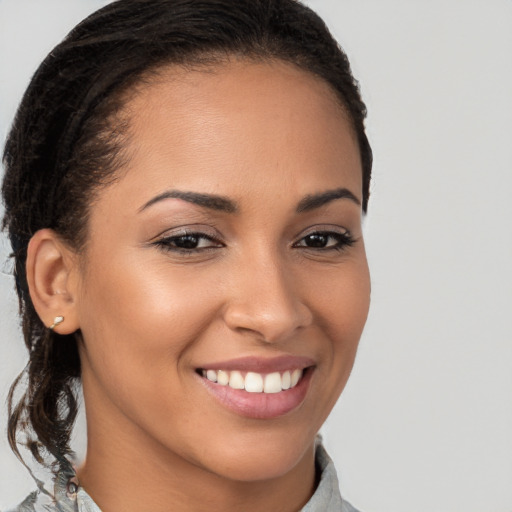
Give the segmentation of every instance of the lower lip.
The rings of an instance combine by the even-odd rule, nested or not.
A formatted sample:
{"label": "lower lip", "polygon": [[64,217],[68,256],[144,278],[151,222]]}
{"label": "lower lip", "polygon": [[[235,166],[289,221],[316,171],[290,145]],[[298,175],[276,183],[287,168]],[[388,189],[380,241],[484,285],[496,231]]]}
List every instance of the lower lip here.
{"label": "lower lip", "polygon": [[307,393],[313,372],[313,368],[309,368],[304,370],[303,376],[297,385],[293,388],[276,393],[251,393],[244,390],[234,389],[228,386],[220,385],[198,375],[201,380],[209,392],[226,407],[237,414],[248,418],[259,419],[270,419],[279,417],[288,413],[299,407],[303,402]]}

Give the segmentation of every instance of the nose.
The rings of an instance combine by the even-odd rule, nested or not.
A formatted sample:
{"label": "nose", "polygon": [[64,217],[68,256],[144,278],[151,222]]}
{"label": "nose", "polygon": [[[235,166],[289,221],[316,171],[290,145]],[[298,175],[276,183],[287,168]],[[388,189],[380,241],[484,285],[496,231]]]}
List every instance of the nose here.
{"label": "nose", "polygon": [[231,275],[232,279],[228,279],[230,299],[226,305],[224,312],[224,320],[230,329],[240,332],[250,332],[267,343],[275,343],[288,339],[298,330],[311,324],[313,318],[312,311],[301,298],[298,290],[299,286],[291,271],[274,260],[266,261],[252,259]]}

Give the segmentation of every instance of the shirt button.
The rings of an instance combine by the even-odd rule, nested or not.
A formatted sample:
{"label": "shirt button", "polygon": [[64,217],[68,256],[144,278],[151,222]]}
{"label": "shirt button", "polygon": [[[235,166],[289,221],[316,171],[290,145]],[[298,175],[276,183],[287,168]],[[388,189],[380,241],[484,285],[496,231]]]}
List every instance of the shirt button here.
{"label": "shirt button", "polygon": [[72,500],[75,500],[78,489],[77,483],[71,480],[70,480],[67,485],[67,497]]}

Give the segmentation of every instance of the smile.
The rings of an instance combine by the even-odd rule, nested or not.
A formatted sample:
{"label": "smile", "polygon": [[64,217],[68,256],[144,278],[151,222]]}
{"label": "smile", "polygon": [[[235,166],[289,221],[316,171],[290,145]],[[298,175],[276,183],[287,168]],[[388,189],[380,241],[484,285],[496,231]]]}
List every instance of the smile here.
{"label": "smile", "polygon": [[306,398],[316,366],[315,362],[308,358],[285,356],[271,359],[245,358],[213,364],[206,364],[196,369],[196,373],[209,394],[221,405],[240,416],[257,419],[270,419],[279,417],[298,409]]}
{"label": "smile", "polygon": [[223,370],[203,369],[201,372],[203,377],[222,386],[228,386],[233,389],[244,390],[250,393],[265,393],[272,394],[294,388],[299,382],[303,375],[303,369],[288,370],[284,372],[275,372],[264,374],[253,372],[244,372],[236,370],[231,371]]}

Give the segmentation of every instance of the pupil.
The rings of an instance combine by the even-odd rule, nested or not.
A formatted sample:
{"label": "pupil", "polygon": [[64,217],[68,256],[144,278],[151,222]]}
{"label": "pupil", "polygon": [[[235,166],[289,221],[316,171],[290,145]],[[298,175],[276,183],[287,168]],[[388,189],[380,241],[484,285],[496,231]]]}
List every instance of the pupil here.
{"label": "pupil", "polygon": [[187,236],[182,236],[178,238],[175,240],[176,246],[181,247],[179,248],[192,249],[197,248],[198,242],[198,238],[197,236],[189,235],[185,235]]}
{"label": "pupil", "polygon": [[306,238],[306,244],[310,247],[323,247],[327,246],[328,236],[319,234],[311,234],[313,235],[308,235]]}

